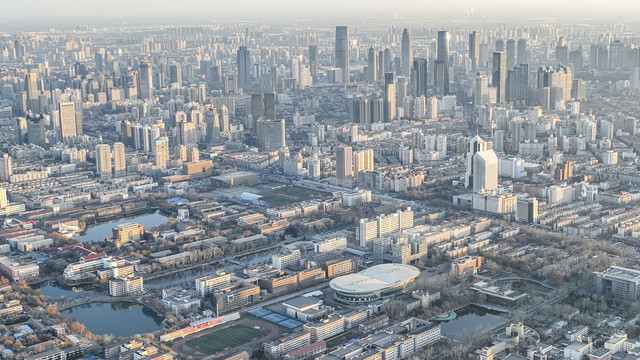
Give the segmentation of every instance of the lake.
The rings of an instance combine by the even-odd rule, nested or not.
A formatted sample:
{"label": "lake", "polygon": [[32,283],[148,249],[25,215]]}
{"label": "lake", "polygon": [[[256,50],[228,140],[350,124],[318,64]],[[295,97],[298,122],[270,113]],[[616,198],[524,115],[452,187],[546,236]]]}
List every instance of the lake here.
{"label": "lake", "polygon": [[128,337],[137,334],[141,334],[153,332],[162,329],[162,318],[157,315],[150,309],[140,304],[125,302],[103,303],[99,302],[75,307],[62,311],[61,314],[74,319],[79,322],[85,325],[87,330],[96,335],[112,334],[117,337]]}
{"label": "lake", "polygon": [[441,325],[441,335],[460,341],[465,341],[472,337],[476,334],[491,328],[507,319],[502,317],[499,312],[488,310],[474,305],[470,305],[455,311],[458,315],[455,319],[444,321],[439,321]]}
{"label": "lake", "polygon": [[85,229],[84,233],[76,237],[76,240],[81,243],[90,242],[102,242],[108,237],[112,237],[112,228],[120,224],[130,222],[137,222],[143,224],[145,229],[151,228],[151,227],[163,224],[169,221],[171,219],[157,211],[156,212],[144,214],[132,217],[128,217],[89,226]]}
{"label": "lake", "polygon": [[36,289],[47,298],[54,298],[58,299],[64,296],[65,298],[70,299],[75,299],[79,298],[93,295],[96,293],[93,289],[93,285],[76,287],[71,288],[64,284],[60,283],[56,281],[47,281],[42,283],[32,285],[32,288]]}

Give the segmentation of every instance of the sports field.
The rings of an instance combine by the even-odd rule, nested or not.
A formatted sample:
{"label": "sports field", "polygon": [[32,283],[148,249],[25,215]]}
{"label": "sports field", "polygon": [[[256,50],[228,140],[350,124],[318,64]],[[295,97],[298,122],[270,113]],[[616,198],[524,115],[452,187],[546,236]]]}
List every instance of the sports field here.
{"label": "sports field", "polygon": [[261,346],[262,342],[273,340],[280,336],[279,327],[275,324],[259,319],[250,319],[242,318],[242,319],[211,328],[185,338],[176,340],[171,344],[172,350],[177,353],[179,359],[205,359],[224,358],[244,350],[251,352],[251,349]]}
{"label": "sports field", "polygon": [[228,328],[186,341],[182,348],[185,350],[190,350],[186,347],[190,347],[196,349],[200,352],[210,355],[216,354],[226,349],[236,347],[247,343],[264,336],[264,334],[258,330],[242,325],[238,325]]}

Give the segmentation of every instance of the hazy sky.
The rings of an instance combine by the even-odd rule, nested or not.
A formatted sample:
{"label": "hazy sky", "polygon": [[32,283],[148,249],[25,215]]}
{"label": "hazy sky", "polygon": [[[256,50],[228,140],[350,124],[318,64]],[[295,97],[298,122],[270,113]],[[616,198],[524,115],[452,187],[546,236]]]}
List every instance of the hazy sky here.
{"label": "hazy sky", "polygon": [[134,23],[147,23],[165,20],[184,23],[200,21],[205,19],[217,21],[263,19],[283,20],[304,17],[328,19],[352,18],[355,22],[358,16],[380,15],[385,13],[402,17],[426,18],[445,13],[461,16],[473,9],[476,17],[489,16],[505,16],[514,21],[523,16],[540,16],[557,18],[596,17],[623,15],[627,17],[640,13],[640,2],[633,0],[611,0],[607,1],[595,0],[534,0],[530,1],[522,0],[170,0],[99,0],[95,1],[75,0],[26,0],[22,1],[0,0],[0,25],[16,24],[16,31],[20,24],[38,22],[41,26],[48,25],[101,23],[105,21],[128,21]]}

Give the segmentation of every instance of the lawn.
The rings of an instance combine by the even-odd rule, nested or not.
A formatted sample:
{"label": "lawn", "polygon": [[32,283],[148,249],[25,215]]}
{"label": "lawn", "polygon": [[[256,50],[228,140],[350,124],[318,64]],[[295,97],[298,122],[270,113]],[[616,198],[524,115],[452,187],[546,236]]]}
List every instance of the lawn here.
{"label": "lawn", "polygon": [[281,206],[304,200],[308,200],[315,197],[327,195],[327,193],[322,192],[296,186],[287,185],[287,186],[275,189],[261,191],[258,193],[262,196],[261,200],[268,202],[272,206]]}
{"label": "lawn", "polygon": [[237,347],[256,339],[264,336],[264,334],[257,330],[243,325],[238,325],[215,332],[196,338],[186,341],[182,348],[192,347],[206,354],[211,355],[215,354],[229,348]]}

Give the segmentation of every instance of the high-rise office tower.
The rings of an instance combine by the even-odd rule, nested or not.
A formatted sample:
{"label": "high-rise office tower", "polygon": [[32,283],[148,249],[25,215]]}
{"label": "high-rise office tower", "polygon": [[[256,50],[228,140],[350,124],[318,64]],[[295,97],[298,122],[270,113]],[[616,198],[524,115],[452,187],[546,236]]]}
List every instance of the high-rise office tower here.
{"label": "high-rise office tower", "polygon": [[434,93],[438,96],[444,96],[448,95],[449,91],[449,69],[447,63],[439,60],[434,61],[434,67],[433,71],[434,75]]}
{"label": "high-rise office tower", "polygon": [[512,69],[516,64],[516,43],[514,39],[508,39],[507,42],[506,46],[507,58],[507,69]]}
{"label": "high-rise office tower", "polygon": [[497,51],[493,53],[493,62],[492,85],[494,87],[496,87],[496,102],[501,103],[506,101],[506,89],[507,67],[507,56],[506,52],[502,51]]}
{"label": "high-rise office tower", "polygon": [[122,142],[116,142],[113,146],[113,170],[115,175],[121,175],[126,173],[125,147]]}
{"label": "high-rise office tower", "polygon": [[154,140],[154,144],[155,162],[156,167],[160,169],[165,169],[169,158],[169,141],[166,136],[162,136]]}
{"label": "high-rise office tower", "polygon": [[384,50],[384,72],[392,72],[393,70],[393,61],[389,47]]}
{"label": "high-rise office tower", "polygon": [[238,79],[238,86],[246,90],[250,88],[251,82],[251,76],[250,72],[252,64],[250,52],[246,46],[240,46],[237,52]]}
{"label": "high-rise office tower", "polygon": [[152,64],[148,62],[143,62],[140,64],[139,77],[140,77],[139,84],[139,98],[142,100],[152,99],[153,95],[153,81]]}
{"label": "high-rise office tower", "polygon": [[497,39],[495,43],[495,49],[494,51],[498,52],[505,51],[505,45],[504,40],[500,39]]}
{"label": "high-rise office tower", "polygon": [[384,100],[384,122],[389,122],[396,119],[396,94],[395,73],[391,72],[385,74]]}
{"label": "high-rise office tower", "polygon": [[368,54],[367,81],[377,81],[378,69],[378,60],[376,55],[376,51],[371,46],[368,52]]}
{"label": "high-rise office tower", "polygon": [[15,140],[17,144],[26,144],[28,141],[28,134],[27,119],[23,117],[17,117],[15,123]]}
{"label": "high-rise office tower", "polygon": [[519,64],[523,64],[528,63],[527,54],[527,43],[526,39],[519,39],[517,45],[517,63]]}
{"label": "high-rise office tower", "polygon": [[336,29],[335,52],[335,63],[336,67],[342,69],[342,83],[349,83],[349,64],[350,60],[349,45],[349,40],[348,31],[346,26],[337,26]]}
{"label": "high-rise office tower", "polygon": [[313,80],[313,82],[317,82],[318,80],[318,46],[316,45],[310,45],[309,48],[309,64],[311,76]]}
{"label": "high-rise office tower", "polygon": [[473,157],[474,166],[473,164],[473,188],[474,192],[483,191],[493,191],[497,189],[498,183],[498,159],[493,149],[478,151]]}
{"label": "high-rise office tower", "polygon": [[12,158],[6,153],[4,153],[0,159],[0,181],[9,181],[12,174]]}
{"label": "high-rise office tower", "polygon": [[27,98],[29,100],[37,100],[38,98],[39,93],[38,88],[38,78],[37,73],[33,72],[30,72],[26,74],[25,79],[25,83]]}
{"label": "high-rise office tower", "polygon": [[[404,103],[404,99],[408,94],[408,78],[404,76],[398,76],[396,79],[396,104],[400,106],[397,107],[402,107],[403,101]],[[400,118],[399,114],[395,114],[397,118]]]}
{"label": "high-rise office tower", "polygon": [[473,187],[474,183],[474,163],[473,159],[475,154],[479,152],[484,151],[488,149],[488,144],[482,139],[477,135],[467,141],[466,166],[467,169],[465,175],[465,187],[469,188]]}
{"label": "high-rise office tower", "polygon": [[96,170],[96,174],[101,177],[110,176],[111,174],[111,155],[110,146],[107,144],[97,144],[95,150]]}
{"label": "high-rise office tower", "polygon": [[445,62],[448,66],[449,62],[449,49],[450,35],[448,31],[438,31],[437,40],[437,60]]}
{"label": "high-rise office tower", "polygon": [[508,71],[507,80],[506,100],[510,102],[517,102],[517,107],[522,107],[526,105],[528,86],[528,64],[523,63]]}
{"label": "high-rise office tower", "polygon": [[46,135],[43,116],[35,118],[31,118],[27,120],[27,125],[28,143],[43,147],[47,146],[46,145]]}
{"label": "high-rise office tower", "polygon": [[426,58],[417,58],[413,60],[413,64],[411,74],[412,94],[414,97],[418,97],[422,95],[426,96],[427,94],[428,79],[427,75],[428,61]]}
{"label": "high-rise office tower", "polygon": [[407,29],[406,28],[403,30],[402,41],[402,63],[401,61],[402,69],[402,75],[406,76],[410,76],[410,71],[412,64],[412,51],[410,37]]}
{"label": "high-rise office tower", "polygon": [[272,92],[268,93],[264,93],[264,115],[265,119],[271,120],[275,120],[276,118],[276,94]]}
{"label": "high-rise office tower", "polygon": [[251,128],[255,128],[256,121],[264,117],[264,111],[263,96],[261,93],[251,94],[251,110],[252,120],[253,126],[252,124]]}
{"label": "high-rise office tower", "polygon": [[384,51],[381,49],[378,53],[377,68],[377,78],[378,80],[382,80],[384,79],[385,69],[386,68],[385,63]]}
{"label": "high-rise office tower", "polygon": [[58,107],[59,109],[59,117],[60,135],[63,140],[68,137],[72,137],[77,135],[76,114],[74,104],[73,102],[61,102]]}
{"label": "high-rise office tower", "polygon": [[352,148],[349,146],[337,146],[336,149],[336,175],[337,179],[342,180],[350,180],[352,177],[352,161],[353,157],[352,152]]}
{"label": "high-rise office tower", "polygon": [[259,148],[266,150],[277,150],[285,146],[286,144],[285,119],[279,119],[275,120],[261,120],[257,121],[257,133]]}
{"label": "high-rise office tower", "polygon": [[204,117],[206,126],[207,142],[210,144],[214,144],[219,141],[221,129],[218,112],[217,112],[216,108],[212,107],[206,107]]}
{"label": "high-rise office tower", "polygon": [[178,83],[176,84],[182,85],[182,72],[181,65],[179,64],[172,64],[169,69],[170,73],[170,83]]}
{"label": "high-rise office tower", "polygon": [[469,57],[471,61],[471,69],[474,73],[477,71],[479,59],[479,34],[477,31],[473,31],[473,32],[469,34]]}
{"label": "high-rise office tower", "polygon": [[441,96],[449,95],[449,47],[450,35],[448,31],[438,31],[437,46],[437,55],[434,68],[434,82],[436,95]]}

